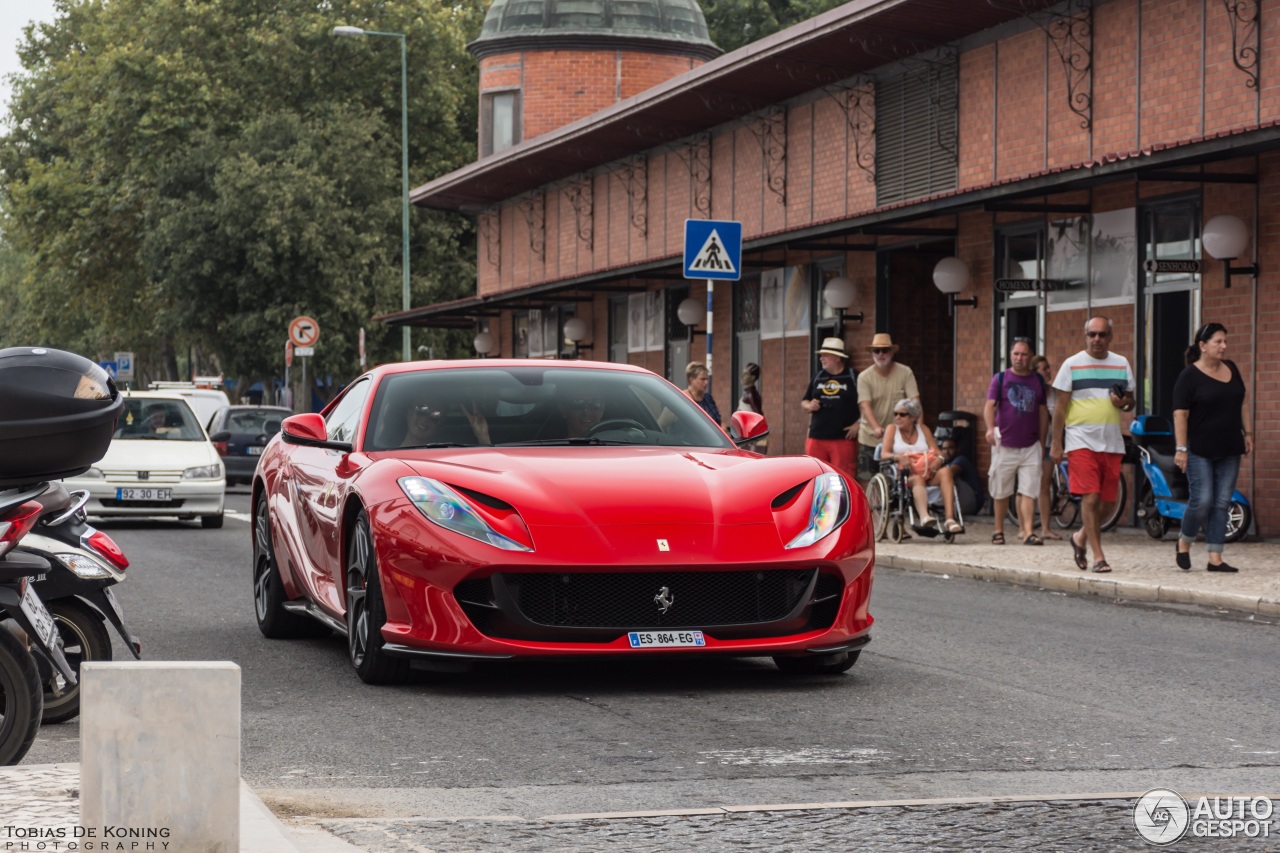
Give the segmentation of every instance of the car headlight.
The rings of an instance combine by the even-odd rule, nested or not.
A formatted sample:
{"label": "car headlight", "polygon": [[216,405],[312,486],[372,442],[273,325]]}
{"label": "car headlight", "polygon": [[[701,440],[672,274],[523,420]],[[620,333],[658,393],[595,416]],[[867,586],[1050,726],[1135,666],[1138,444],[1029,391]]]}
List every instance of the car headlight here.
{"label": "car headlight", "polygon": [[221,463],[215,463],[211,465],[188,468],[183,471],[182,476],[183,479],[217,479],[223,477],[223,469]]}
{"label": "car headlight", "polygon": [[851,503],[846,484],[841,476],[829,473],[820,475],[815,480],[808,525],[802,533],[785,546],[788,550],[813,545],[840,527],[851,515]]}
{"label": "car headlight", "polygon": [[511,539],[495,530],[485,519],[481,518],[468,502],[456,492],[437,480],[415,476],[399,478],[398,483],[406,495],[430,522],[457,533],[504,550],[531,552],[532,548]]}

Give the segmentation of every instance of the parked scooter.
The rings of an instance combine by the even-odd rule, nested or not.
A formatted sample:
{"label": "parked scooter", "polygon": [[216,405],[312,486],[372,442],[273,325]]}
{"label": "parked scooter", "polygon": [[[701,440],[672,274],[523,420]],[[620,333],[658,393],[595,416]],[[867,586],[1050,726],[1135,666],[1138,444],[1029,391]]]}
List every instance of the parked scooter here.
{"label": "parked scooter", "polygon": [[[31,577],[50,574],[54,566],[41,553],[14,549],[49,510],[37,500],[49,490],[48,482],[83,473],[105,454],[124,402],[113,382],[100,366],[82,356],[41,347],[14,347],[0,350],[0,463],[0,613],[18,629],[11,634],[4,625],[0,651],[0,763],[14,763],[27,753],[42,716],[45,684],[56,699],[77,683],[77,673],[63,654],[58,622],[41,601]],[[30,678],[32,661],[37,669],[34,688]],[[46,538],[57,525],[37,533]],[[54,539],[60,554],[64,544]]]}
{"label": "parked scooter", "polygon": [[[62,653],[61,642],[53,617],[41,601],[29,577],[49,570],[51,564],[41,557],[12,550],[17,542],[35,525],[42,507],[30,498],[44,490],[42,483],[39,487],[12,489],[0,494],[0,765],[16,764],[29,750],[41,723],[43,707],[43,683],[76,685],[76,673]],[[53,679],[55,669],[62,682]]]}
{"label": "parked scooter", "polygon": [[[21,540],[18,550],[45,558],[52,565],[49,571],[33,578],[40,596],[53,616],[64,644],[64,652],[77,674],[84,661],[110,661],[114,655],[106,623],[110,622],[136,659],[140,659],[140,642],[125,628],[122,611],[110,588],[124,579],[128,561],[123,552],[108,535],[88,525],[83,508],[88,498],[88,492],[67,492],[60,483],[54,483],[40,499],[44,510],[34,530]],[[80,686],[45,683],[44,723],[59,723],[79,715]]]}
{"label": "parked scooter", "polygon": [[[1140,494],[1137,515],[1147,533],[1153,538],[1160,539],[1176,524],[1180,523],[1189,499],[1186,475],[1174,465],[1174,432],[1167,418],[1151,415],[1143,415],[1135,419],[1130,430],[1140,454],[1145,483]],[[1251,504],[1243,493],[1236,489],[1232,496],[1225,540],[1229,542],[1239,541],[1246,536],[1252,521]]]}

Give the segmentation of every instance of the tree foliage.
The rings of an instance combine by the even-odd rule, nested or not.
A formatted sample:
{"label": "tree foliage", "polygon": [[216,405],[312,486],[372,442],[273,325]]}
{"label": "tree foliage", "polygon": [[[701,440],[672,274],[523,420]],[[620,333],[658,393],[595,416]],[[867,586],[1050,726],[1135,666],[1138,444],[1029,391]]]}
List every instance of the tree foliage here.
{"label": "tree foliage", "polygon": [[[370,320],[401,306],[400,50],[397,38],[332,38],[335,24],[407,35],[410,183],[416,186],[475,159],[475,65],[464,44],[479,31],[484,0],[445,5],[408,0],[339,0],[325,4],[275,0],[57,0],[55,21],[29,28],[19,53],[23,63],[0,145],[0,199],[4,212],[6,294],[0,298],[0,340],[60,346],[98,356],[129,348],[153,378],[174,372],[177,353],[201,352],[212,362],[191,367],[254,380],[278,374],[288,319],[302,312],[317,317],[323,331],[313,368],[346,379],[356,371],[356,330],[366,327],[373,361],[398,358],[400,334]],[[460,217],[414,208],[411,239],[414,305],[450,299],[473,291],[473,238],[470,223]]]}
{"label": "tree foliage", "polygon": [[727,52],[808,19],[842,4],[848,0],[700,0],[712,41]]}

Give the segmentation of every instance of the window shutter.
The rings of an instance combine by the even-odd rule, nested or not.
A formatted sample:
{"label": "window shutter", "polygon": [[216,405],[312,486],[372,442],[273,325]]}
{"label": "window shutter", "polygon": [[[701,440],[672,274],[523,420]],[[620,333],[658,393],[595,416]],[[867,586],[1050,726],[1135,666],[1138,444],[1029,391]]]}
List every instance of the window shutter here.
{"label": "window shutter", "polygon": [[957,187],[958,167],[956,150],[958,119],[957,58],[953,55],[944,60],[934,60],[876,84],[876,169],[877,203],[881,205],[917,198]]}

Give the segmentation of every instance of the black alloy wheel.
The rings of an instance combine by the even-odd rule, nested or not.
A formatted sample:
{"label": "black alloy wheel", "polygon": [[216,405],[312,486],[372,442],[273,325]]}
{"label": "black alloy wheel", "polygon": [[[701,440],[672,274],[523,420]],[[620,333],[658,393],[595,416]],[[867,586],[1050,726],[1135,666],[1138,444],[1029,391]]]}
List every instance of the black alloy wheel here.
{"label": "black alloy wheel", "polygon": [[[113,655],[110,636],[102,615],[94,608],[76,599],[56,599],[46,604],[55,621],[64,645],[63,651],[68,662],[79,676],[81,664],[87,661],[112,661]],[[44,691],[44,709],[42,723],[60,723],[74,718],[80,714],[80,683],[73,686],[63,685],[63,693],[57,697],[47,684]],[[63,683],[62,675],[55,669],[52,678]]]}
{"label": "black alloy wheel", "polygon": [[269,513],[266,496],[262,494],[256,504],[254,512],[253,577],[255,616],[259,630],[266,637],[272,639],[289,639],[328,636],[331,632],[328,627],[308,617],[286,611],[283,607],[285,601],[283,584],[279,572],[272,543]]}
{"label": "black alloy wheel", "polygon": [[383,650],[385,642],[380,631],[386,622],[385,607],[381,592],[377,559],[367,514],[361,511],[351,532],[347,566],[347,616],[349,660],[363,682],[370,684],[398,684],[407,680],[410,668],[407,660],[389,656]]}

